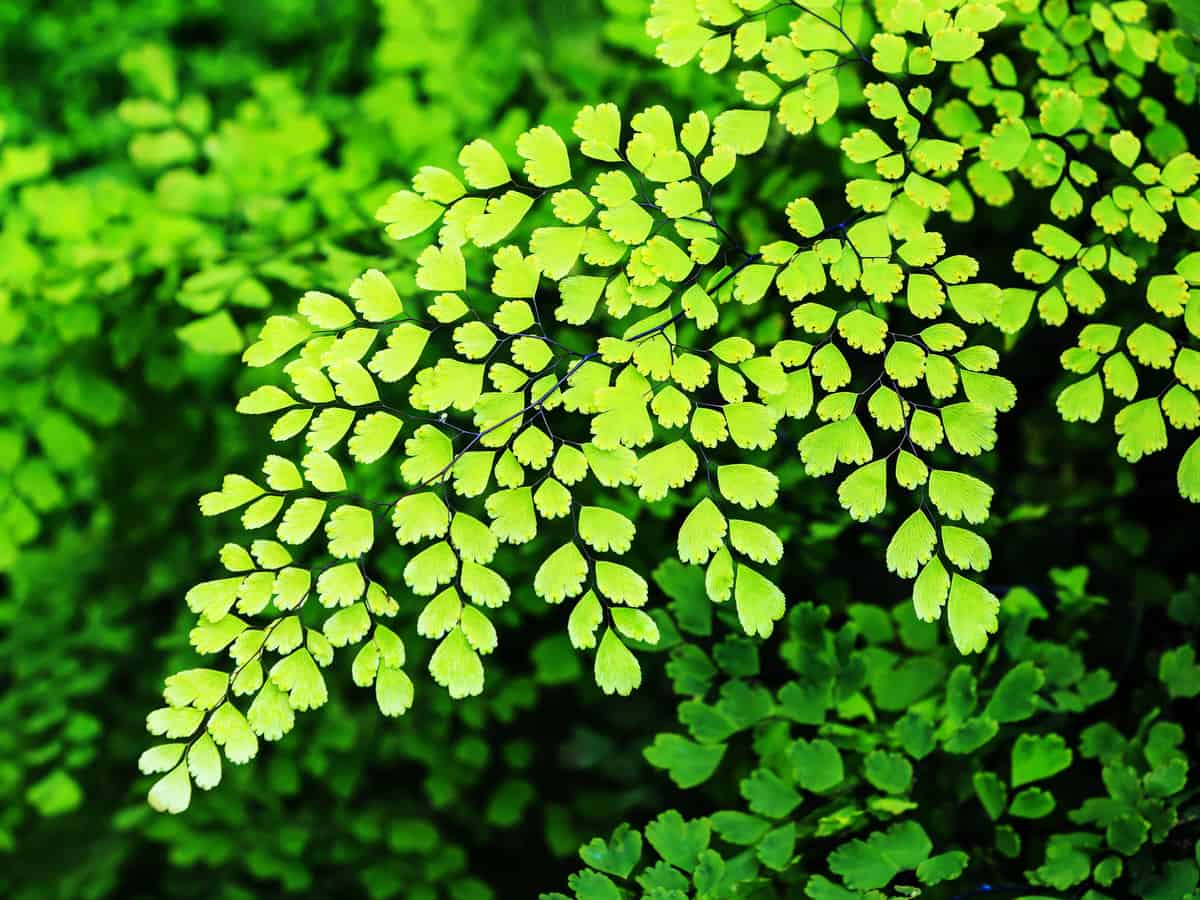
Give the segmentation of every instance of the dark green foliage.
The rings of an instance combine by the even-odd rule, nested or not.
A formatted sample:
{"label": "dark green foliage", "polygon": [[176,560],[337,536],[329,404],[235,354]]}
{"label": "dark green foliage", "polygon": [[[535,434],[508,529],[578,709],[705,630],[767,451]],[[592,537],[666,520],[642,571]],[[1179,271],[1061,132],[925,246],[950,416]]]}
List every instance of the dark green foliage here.
{"label": "dark green foliage", "polygon": [[[1188,783],[1187,724],[1171,718],[1170,686],[1117,684],[1106,668],[1087,668],[1084,634],[1105,622],[1104,612],[1058,621],[1030,590],[1015,587],[1002,600],[998,644],[980,664],[966,666],[930,626],[917,622],[905,603],[867,630],[852,621],[834,629],[829,607],[802,604],[791,610],[771,668],[783,678],[774,695],[748,704],[744,693],[759,687],[716,664],[710,680],[678,688],[680,729],[658,735],[645,757],[688,792],[680,796],[698,815],[689,825],[713,861],[702,873],[694,855],[678,862],[655,850],[688,877],[679,887],[699,895],[787,897],[790,884],[816,900],[883,891],[869,896],[905,897],[918,887],[936,897],[962,894],[974,884],[1023,881],[1029,896],[1090,886],[1090,897],[1156,896],[1188,864],[1195,809]],[[639,868],[629,863],[637,833],[621,830],[607,847],[596,841],[580,851],[584,862],[621,885],[658,883],[665,870],[654,855],[642,854]],[[682,782],[679,766],[712,749],[725,760],[718,771]],[[593,874],[571,881],[579,898],[604,896],[605,882]],[[699,884],[714,868],[723,872],[721,888],[705,890]],[[654,749],[687,741],[692,750],[672,758]],[[1147,710],[1140,716],[1121,702],[1134,693]],[[672,655],[677,666],[696,650],[675,649]],[[611,864],[618,845],[623,849],[621,866]],[[800,707],[799,696],[821,698]]]}

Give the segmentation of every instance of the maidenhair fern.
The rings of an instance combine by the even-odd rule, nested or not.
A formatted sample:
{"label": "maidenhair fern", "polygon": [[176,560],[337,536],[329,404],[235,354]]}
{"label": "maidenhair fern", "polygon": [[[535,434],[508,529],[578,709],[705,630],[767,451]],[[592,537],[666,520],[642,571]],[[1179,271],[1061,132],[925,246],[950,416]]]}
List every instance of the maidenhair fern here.
{"label": "maidenhair fern", "polygon": [[[755,460],[775,446],[785,422],[816,417],[798,442],[799,456],[814,477],[847,467],[837,497],[856,520],[883,512],[890,482],[910,494],[908,514],[887,547],[888,567],[915,581],[917,613],[934,620],[948,600],[950,628],[962,652],[981,649],[995,624],[996,600],[970,573],[988,567],[989,544],[969,527],[986,519],[993,489],[951,462],[994,447],[996,412],[1013,404],[1012,385],[992,374],[997,356],[951,320],[978,323],[999,289],[971,280],[978,266],[966,256],[946,256],[942,235],[924,230],[928,212],[899,189],[878,212],[854,211],[831,225],[809,198],[786,205],[787,236],[752,252],[742,247],[713,214],[714,198],[740,155],[758,151],[767,133],[766,113],[735,109],[710,120],[698,112],[678,127],[663,106],[633,115],[627,136],[615,105],[584,107],[575,120],[576,160],[555,130],[539,125],[515,143],[527,180],[515,181],[500,152],[480,139],[459,154],[462,176],[427,166],[378,212],[392,238],[436,235],[416,259],[423,308],[405,303],[384,273],[370,269],[348,287],[348,301],[319,291],[304,294],[297,317],[272,317],[245,356],[256,367],[284,358],[287,387],[265,384],[240,401],[241,412],[273,415],[272,435],[298,452],[269,456],[259,480],[233,474],[200,504],[207,515],[243,508],[243,525],[264,535],[221,554],[228,576],[193,587],[187,602],[200,617],[192,642],[203,653],[230,651],[233,674],[204,669],[175,675],[151,729],[184,742],[156,752],[147,767],[171,770],[155,798],[167,809],[186,805],[187,776],[179,763],[213,738],[240,760],[291,728],[294,711],[320,706],[327,696],[321,671],[339,647],[355,646],[354,678],[374,690],[383,713],[402,714],[414,699],[403,643],[389,621],[399,613],[435,642],[429,673],[456,698],[483,691],[484,660],[500,639],[490,614],[514,589],[491,565],[499,553],[550,533],[531,586],[546,603],[568,603],[567,629],[576,648],[595,651],[595,680],[605,692],[626,694],[640,683],[640,666],[626,642],[657,643],[646,578],[619,560],[639,536],[639,523],[617,509],[624,486],[650,505],[674,493],[687,499],[674,550],[683,562],[705,567],[707,593],[714,603],[732,599],[745,633],[766,637],[787,606],[770,573],[784,546],[763,516],[777,497],[777,477]],[[389,494],[364,496],[356,468],[396,461],[402,483]],[[373,553],[393,540],[407,551],[403,586],[385,583],[372,566]],[[758,322],[785,313],[791,325],[766,347],[751,341]],[[332,611],[319,623],[300,617],[317,604]],[[244,717],[233,698],[254,695]]]}
{"label": "maidenhair fern", "polygon": [[[784,554],[775,465],[794,452],[810,477],[837,474],[836,498],[854,520],[869,521],[893,507],[884,563],[911,584],[916,618],[946,621],[959,653],[981,652],[997,627],[998,601],[981,577],[993,554],[979,528],[988,518],[994,492],[971,460],[997,447],[997,416],[1015,406],[1016,392],[991,341],[1038,318],[1051,325],[1098,312],[1106,298],[1098,274],[1124,285],[1117,324],[1087,322],[1063,365],[1086,377],[1058,395],[1065,419],[1098,419],[1106,390],[1127,403],[1115,416],[1119,452],[1131,461],[1166,446],[1166,429],[1200,425],[1198,332],[1197,161],[1160,102],[1138,98],[1138,77],[1169,77],[1182,104],[1195,99],[1195,70],[1146,4],[932,0],[790,3],[765,0],[657,0],[647,27],[664,62],[718,72],[737,56],[743,107],[676,120],[660,105],[626,117],[610,102],[582,108],[568,137],[542,124],[519,135],[512,154],[480,139],[463,146],[456,171],[426,166],[377,212],[394,240],[419,240],[413,296],[378,268],[361,273],[342,296],[309,290],[294,316],[272,316],[243,359],[281,374],[240,401],[240,412],[270,416],[280,452],[265,459],[261,477],[232,474],[200,503],[205,515],[240,510],[248,538],[221,551],[226,574],[188,592],[197,651],[230,654],[232,669],[192,669],[172,676],[149,728],[170,741],[146,752],[143,769],[166,773],[150,792],[154,806],[176,812],[220,777],[220,754],[241,763],[292,728],[295,713],[326,702],[323,668],[345,647],[356,683],[372,688],[384,715],[404,714],[418,689],[400,633],[412,626],[431,646],[428,673],[456,699],[479,694],[514,591],[561,606],[571,644],[592,654],[596,682],[606,693],[629,694],[642,680],[636,651],[659,642],[648,575],[621,561],[637,541],[703,570],[708,600],[732,603],[745,634],[766,639],[790,605],[773,570]],[[772,238],[748,247],[723,211],[722,182],[807,133],[840,150],[844,202],[813,192],[764,207]],[[1009,271],[981,272],[970,233],[984,206],[1002,206],[1027,186],[1057,222],[1037,221]],[[1193,445],[1180,466],[1181,493],[1200,500],[1200,451]],[[1142,398],[1131,359],[1174,375]],[[515,556],[530,564],[528,584],[504,577]],[[402,561],[403,581],[386,578],[382,557]],[[791,136],[770,134],[773,116]]]}

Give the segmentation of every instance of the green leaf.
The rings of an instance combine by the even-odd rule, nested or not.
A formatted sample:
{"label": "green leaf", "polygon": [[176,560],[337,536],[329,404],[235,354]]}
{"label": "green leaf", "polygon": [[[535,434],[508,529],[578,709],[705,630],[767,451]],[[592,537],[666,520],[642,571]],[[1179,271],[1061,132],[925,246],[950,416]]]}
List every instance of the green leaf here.
{"label": "green leaf", "polygon": [[448,587],[426,604],[417,621],[417,633],[424,637],[437,639],[442,637],[458,625],[463,610],[458,592],[452,587]]}
{"label": "green leaf", "polygon": [[1045,817],[1055,808],[1055,801],[1052,795],[1040,788],[1029,788],[1022,791],[1015,796],[1009,809],[1009,814],[1018,818],[1036,819]]}
{"label": "green leaf", "polygon": [[1040,105],[1039,119],[1044,129],[1051,135],[1060,136],[1071,130],[1079,121],[1083,111],[1083,99],[1073,91],[1061,88],[1052,89]]}
{"label": "green leaf", "polygon": [[487,140],[478,139],[464,146],[458,157],[458,164],[463,167],[466,179],[473,187],[482,190],[498,187],[509,182],[510,178],[507,166],[499,153]]}
{"label": "green leaf", "polygon": [[928,476],[928,468],[922,461],[908,451],[902,450],[897,457],[895,467],[895,477],[898,484],[911,490],[926,483]]}
{"label": "green leaf", "polygon": [[435,292],[455,292],[465,289],[466,283],[465,262],[461,250],[454,246],[445,247],[430,245],[421,252],[417,259],[418,268],[416,276],[417,286],[423,290]]}
{"label": "green leaf", "polygon": [[348,292],[350,297],[355,300],[355,306],[360,316],[369,322],[383,322],[403,314],[404,310],[395,288],[385,274],[377,269],[368,269],[351,284]]}
{"label": "green leaf", "polygon": [[1128,337],[1126,343],[1134,357],[1143,365],[1153,368],[1170,368],[1174,359],[1177,345],[1175,340],[1169,333],[1143,321]]}
{"label": "green leaf", "polygon": [[871,45],[874,51],[871,62],[879,71],[887,73],[898,73],[902,72],[908,49],[907,41],[900,35],[882,32],[873,36],[871,40]]}
{"label": "green leaf", "polygon": [[525,160],[524,171],[534,185],[541,188],[553,187],[570,180],[571,173],[567,149],[562,139],[555,130],[545,125],[541,125],[523,133],[517,139],[516,148],[519,155]]}
{"label": "green leaf", "polygon": [[651,215],[635,202],[629,201],[602,211],[599,216],[600,225],[614,241],[633,246],[641,245],[653,230],[654,221]]}
{"label": "green leaf", "polygon": [[838,489],[838,500],[855,521],[867,521],[882,512],[886,503],[887,467],[887,459],[879,459],[854,471],[841,482]]}
{"label": "green leaf", "polygon": [[1083,421],[1094,423],[1099,420],[1103,408],[1104,390],[1100,375],[1094,374],[1070,385],[1061,392],[1056,401],[1056,406],[1063,419],[1068,422]]}
{"label": "green leaf", "polygon": [[1158,677],[1166,689],[1169,696],[1173,698],[1189,698],[1200,695],[1200,665],[1196,665],[1196,652],[1194,647],[1185,645],[1165,652],[1160,657],[1158,668]]}
{"label": "green leaf", "polygon": [[314,328],[335,330],[347,327],[355,321],[354,313],[343,301],[326,293],[315,291],[308,291],[302,297],[298,306],[299,312],[311,323]]}
{"label": "green leaf", "polygon": [[617,106],[611,103],[604,103],[593,106],[583,106],[574,120],[573,131],[582,141],[580,149],[583,154],[591,158],[609,162],[618,162],[620,158],[619,146],[620,142],[621,120],[620,113]]}
{"label": "green leaf", "polygon": [[772,582],[750,567],[738,563],[734,592],[739,621],[746,634],[765,638],[770,636],[777,621],[782,618],[786,610],[786,602],[783,592]]}
{"label": "green leaf", "polygon": [[815,204],[810,198],[801,197],[793,200],[787,205],[786,212],[789,224],[802,237],[811,238],[822,232],[824,228],[823,218]]}
{"label": "green leaf", "polygon": [[544,560],[534,576],[533,587],[538,596],[550,603],[558,603],[567,598],[578,596],[582,591],[589,569],[588,564],[576,545],[571,541],[559,547]]}
{"label": "green leaf", "polygon": [[406,376],[416,365],[428,341],[429,333],[426,329],[411,323],[401,323],[389,333],[386,348],[377,351],[368,363],[368,369],[380,377],[382,381],[389,383],[395,382]]}
{"label": "green leaf", "polygon": [[1132,855],[1137,852],[1145,842],[1150,833],[1150,824],[1142,817],[1132,813],[1127,813],[1118,817],[1106,827],[1106,841],[1114,850],[1125,855]]}
{"label": "green leaf", "polygon": [[1130,462],[1136,462],[1146,455],[1165,449],[1167,445],[1166,425],[1157,398],[1147,398],[1123,407],[1117,414],[1114,420],[1114,427],[1120,438],[1117,449],[1119,454]]}
{"label": "green leaf", "polygon": [[680,788],[687,789],[698,786],[708,780],[716,770],[725,753],[725,745],[700,745],[679,735],[659,733],[652,744],[644,750],[644,756],[651,765],[667,771],[672,781]]}
{"label": "green leaf", "polygon": [[735,519],[730,522],[730,543],[740,553],[757,562],[773,565],[779,562],[782,558],[784,550],[783,543],[774,531],[758,523],[745,520]]}
{"label": "green leaf", "polygon": [[936,543],[936,533],[924,512],[918,509],[909,515],[896,531],[888,544],[886,556],[888,569],[905,578],[913,578],[932,556]]}
{"label": "green leaf", "polygon": [[708,846],[710,839],[710,822],[706,819],[685,820],[676,810],[668,810],[660,815],[645,827],[646,839],[665,861],[689,873],[695,868],[700,856]]}
{"label": "green leaf", "polygon": [[948,616],[952,637],[960,653],[981,652],[987,646],[988,635],[995,632],[998,626],[997,613],[1000,605],[996,597],[979,584],[957,573],[952,576],[949,596]]}
{"label": "green leaf", "polygon": [[950,588],[950,576],[936,554],[922,569],[914,583],[913,594],[914,609],[919,620],[929,622],[939,618]]}
{"label": "green leaf", "polygon": [[495,650],[498,643],[498,637],[494,626],[484,613],[474,606],[466,606],[462,608],[460,626],[468,641],[474,649],[483,654],[488,654]]}
{"label": "green leaf", "polygon": [[653,618],[641,610],[622,607],[615,607],[610,610],[614,626],[621,634],[630,639],[652,645],[656,645],[660,638],[660,632]]}
{"label": "green leaf", "polygon": [[636,607],[644,606],[648,597],[648,586],[646,580],[631,568],[608,560],[598,560],[594,563],[596,586],[601,593],[614,602]]}
{"label": "green leaf", "polygon": [[833,744],[824,739],[808,741],[802,739],[794,742],[789,749],[788,758],[798,783],[807,790],[817,793],[821,793],[831,790],[842,782],[845,776],[841,754]]}
{"label": "green leaf", "polygon": [[607,876],[590,870],[585,870],[571,875],[568,879],[568,884],[578,900],[621,900],[621,895],[617,888]]}
{"label": "green leaf", "polygon": [[442,204],[450,204],[461,197],[467,192],[459,180],[450,172],[443,169],[431,166],[421,166],[414,177],[413,186],[423,197]]}
{"label": "green leaf", "polygon": [[634,524],[622,514],[616,511],[593,506],[585,506],[580,509],[578,521],[578,531],[581,538],[596,550],[602,552],[611,551],[617,553],[625,553],[631,548],[635,532]]}
{"label": "green leaf", "polygon": [[572,646],[578,649],[589,649],[596,644],[595,634],[596,630],[603,621],[603,610],[594,592],[589,590],[583,596],[576,604],[568,620],[568,632]]}
{"label": "green leaf", "polygon": [[302,648],[287,655],[274,664],[269,673],[270,680],[277,688],[287,693],[288,703],[293,709],[302,711],[315,708],[324,704],[328,697],[327,689],[322,676],[309,650]]}
{"label": "green leaf", "polygon": [[1109,390],[1117,397],[1128,400],[1133,398],[1138,390],[1138,378],[1132,364],[1124,353],[1116,352],[1106,359],[1103,366],[1104,381]]}
{"label": "green leaf", "polygon": [[175,814],[183,812],[190,805],[191,793],[191,780],[186,766],[178,766],[157,781],[150,790],[148,797],[151,807],[157,811]]}
{"label": "green leaf", "polygon": [[288,316],[270,316],[260,331],[256,342],[245,350],[242,359],[248,366],[259,367],[269,364],[306,339],[310,333],[309,326],[299,319]]}
{"label": "green leaf", "polygon": [[767,769],[757,769],[740,782],[740,791],[749,803],[749,807],[753,813],[777,819],[786,816],[801,802],[801,797],[793,788],[774,773]]}
{"label": "green leaf", "polygon": [[732,464],[719,466],[717,470],[717,482],[722,495],[732,502],[748,509],[771,506],[775,501],[778,490],[778,478],[769,471],[750,464]]}
{"label": "green leaf", "polygon": [[541,273],[539,258],[532,255],[523,256],[519,248],[512,245],[507,245],[498,250],[493,258],[495,269],[492,282],[492,291],[497,297],[514,298],[532,298],[536,292]]}
{"label": "green leaf", "polygon": [[589,218],[594,208],[593,204],[583,192],[574,188],[568,188],[555,192],[552,196],[552,204],[555,216],[562,221],[572,225],[580,224]]}
{"label": "green leaf", "polygon": [[999,723],[1021,721],[1030,717],[1036,712],[1039,704],[1037,693],[1045,681],[1045,675],[1032,661],[1026,660],[1014,666],[1005,673],[996,686],[985,710],[985,714]]}
{"label": "green leaf", "polygon": [[235,473],[224,476],[220,491],[207,493],[201,497],[199,503],[202,514],[207,516],[216,515],[237,508],[262,495],[263,489],[250,480]]}
{"label": "green leaf", "polygon": [[729,148],[737,155],[748,155],[756,152],[764,145],[770,122],[770,113],[765,110],[736,109],[723,112],[713,120],[713,144]]}
{"label": "green leaf", "polygon": [[917,878],[924,884],[932,886],[959,877],[965,869],[969,859],[968,855],[961,851],[951,851],[928,858],[919,865],[916,870]]}
{"label": "green leaf", "polygon": [[606,628],[595,657],[595,679],[598,686],[607,694],[616,694],[627,696],[641,684],[641,670],[637,660],[611,628]]}
{"label": "green leaf", "polygon": [[1000,818],[1007,806],[1008,790],[1003,780],[993,772],[977,772],[973,777],[973,785],[976,793],[989,817],[994,821]]}
{"label": "green leaf", "polygon": [[707,115],[702,111],[696,111],[691,114],[686,122],[680,129],[680,140],[687,152],[693,156],[698,156],[708,141],[711,129],[711,124]]}
{"label": "green leaf", "polygon": [[1187,782],[1188,763],[1181,758],[1176,757],[1165,763],[1154,768],[1145,776],[1144,783],[1147,796],[1154,797],[1169,797],[1184,789]]}
{"label": "green leaf", "polygon": [[1200,402],[1192,392],[1181,385],[1177,384],[1172,386],[1159,401],[1168,421],[1173,427],[1183,429],[1193,429],[1200,425]]}
{"label": "green leaf", "polygon": [[831,473],[839,462],[847,464],[864,464],[871,461],[873,454],[870,438],[857,415],[852,415],[839,421],[831,422],[811,431],[800,440],[798,448],[807,473],[815,477]]}
{"label": "green leaf", "polygon": [[1123,165],[1127,167],[1132,167],[1141,150],[1141,142],[1137,137],[1127,130],[1122,130],[1111,138],[1109,148],[1113,156]]}
{"label": "green leaf", "polygon": [[481,694],[484,683],[484,673],[481,661],[461,628],[455,626],[441,641],[430,659],[429,670],[436,683],[446,688],[452,698],[456,699]]}
{"label": "green leaf", "polygon": [[1013,745],[1011,753],[1012,774],[1011,778],[1012,786],[1016,787],[1050,777],[1068,768],[1073,758],[1072,752],[1067,746],[1063,738],[1056,734],[1036,735],[1022,734]]}
{"label": "green leaf", "polygon": [[703,207],[703,199],[699,185],[695,182],[690,180],[673,183],[655,191],[655,202],[669,218],[676,219],[692,215]]}
{"label": "green leaf", "polygon": [[982,141],[980,156],[998,170],[1005,171],[1015,169],[1024,158],[1032,143],[1032,138],[1028,128],[1020,118],[1008,118],[998,121],[987,138]]}
{"label": "green leaf", "polygon": [[640,859],[642,851],[642,835],[623,823],[616,828],[607,842],[597,836],[579,849],[579,855],[587,865],[620,878],[627,878]]}
{"label": "green leaf", "polygon": [[915,869],[928,858],[932,845],[925,831],[919,824],[910,821],[892,826],[886,831],[873,832],[866,840],[856,840],[843,844],[831,854],[828,861],[831,870],[842,878],[851,889],[861,891],[883,889],[899,872]]}
{"label": "green leaf", "polygon": [[750,845],[758,842],[770,827],[770,823],[760,818],[739,811],[730,810],[713,813],[709,818],[713,828],[721,839],[729,843],[739,845]]}
{"label": "green leaf", "polygon": [[[659,500],[666,496],[669,490],[680,488],[693,478],[698,468],[699,461],[695,453],[685,441],[678,440],[641,457],[638,461],[634,480],[640,498],[650,501]],[[720,483],[720,469],[717,477]]]}
{"label": "green leaf", "polygon": [[1016,388],[1009,379],[980,372],[965,371],[960,373],[962,380],[962,388],[971,402],[1005,414],[1016,402]]}
{"label": "green leaf", "polygon": [[401,190],[390,195],[384,204],[375,214],[376,219],[387,224],[386,233],[395,240],[403,240],[425,231],[440,219],[444,211],[443,206],[408,190]]}
{"label": "green leaf", "polygon": [[951,62],[962,62],[975,56],[983,46],[984,42],[973,29],[950,26],[939,29],[932,34],[930,46],[934,58],[940,61]]}
{"label": "green leaf", "polygon": [[268,681],[263,686],[248,710],[247,719],[255,734],[267,740],[277,740],[290,731],[294,724],[294,712],[285,693],[276,687],[273,682]]}
{"label": "green leaf", "polygon": [[986,521],[993,492],[992,488],[977,478],[962,473],[939,469],[934,469],[929,476],[928,487],[930,499],[942,514],[953,520],[965,519],[968,523],[979,524]]}
{"label": "green leaf", "polygon": [[709,560],[710,556],[722,547],[727,529],[726,519],[709,497],[703,497],[688,514],[679,530],[677,538],[677,553],[683,563],[704,565]]}
{"label": "green leaf", "polygon": [[991,562],[991,551],[989,545],[983,538],[971,531],[953,526],[943,526],[941,530],[942,547],[947,559],[956,567],[967,570],[984,571]]}
{"label": "green leaf", "polygon": [[245,763],[257,754],[258,746],[257,738],[245,716],[232,703],[224,703],[214,713],[209,720],[208,729],[214,740],[224,751],[227,759],[231,762],[237,764]]}
{"label": "green leaf", "polygon": [[193,743],[187,754],[187,767],[195,785],[203,790],[210,790],[219,784],[221,777],[221,757],[216,745],[210,735],[204,734]]}
{"label": "green leaf", "polygon": [[907,793],[911,785],[913,773],[912,765],[900,754],[876,750],[870,753],[864,758],[864,773],[868,781],[876,788],[886,793],[895,794]]}
{"label": "green leaf", "polygon": [[374,543],[373,516],[370,511],[356,506],[345,505],[336,508],[324,525],[329,539],[329,551],[331,555],[344,559],[359,557],[368,552]]}
{"label": "green leaf", "polygon": [[805,888],[805,895],[812,900],[859,900],[863,897],[862,893],[849,891],[845,888],[835,884],[820,874],[810,877]]}
{"label": "green leaf", "polygon": [[379,669],[375,680],[376,700],[378,708],[384,716],[393,717],[403,715],[412,705],[414,697],[414,688],[411,680],[405,672],[399,669],[384,666]]}

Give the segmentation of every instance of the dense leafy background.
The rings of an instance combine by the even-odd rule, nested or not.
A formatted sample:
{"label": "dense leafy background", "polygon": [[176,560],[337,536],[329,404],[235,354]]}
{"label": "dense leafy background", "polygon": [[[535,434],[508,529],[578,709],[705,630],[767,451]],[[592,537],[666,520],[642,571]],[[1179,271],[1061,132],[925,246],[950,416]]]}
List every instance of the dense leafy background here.
{"label": "dense leafy background", "polygon": [[[235,357],[270,311],[290,310],[303,289],[341,291],[367,266],[412,278],[411,251],[384,240],[371,212],[422,163],[447,164],[470,137],[507,142],[539,120],[567,129],[579,104],[610,99],[629,109],[660,101],[677,113],[737,104],[730,83],[654,62],[643,0],[191,3],[141,3],[8,3],[0,13],[0,653],[0,891],[11,897],[222,896],[510,897],[564,889],[582,844],[626,821],[647,836],[640,864],[605,864],[596,844],[582,861],[615,877],[640,874],[661,855],[705,888],[699,854],[661,837],[677,819],[747,810],[764,822],[789,817],[787,744],[825,727],[843,749],[848,796],[879,797],[854,834],[885,828],[911,795],[936,849],[967,851],[973,865],[946,897],[988,884],[1043,885],[1028,893],[1068,897],[1080,858],[1129,853],[1121,890],[1167,900],[1196,889],[1196,787],[1123,789],[1101,766],[1131,766],[1136,780],[1195,752],[1200,673],[1191,650],[1200,616],[1191,530],[1166,521],[1189,513],[1175,490],[1175,460],[1153,457],[1133,470],[1094,427],[1062,424],[1051,399],[1062,385],[1061,336],[1045,330],[1021,337],[1005,363],[1021,399],[1003,419],[989,480],[1004,487],[993,518],[990,588],[1004,598],[1001,632],[988,655],[962,662],[948,642],[904,615],[904,590],[872,564],[888,541],[885,529],[851,527],[827,485],[805,477],[797,459],[780,463],[779,517],[791,522],[782,586],[797,608],[768,642],[743,640],[731,613],[696,604],[697,588],[653,546],[634,546],[629,563],[652,576],[690,648],[643,654],[643,687],[630,698],[603,698],[568,645],[560,622],[529,597],[521,627],[490,662],[486,694],[458,703],[431,689],[403,720],[383,719],[347,676],[330,678],[331,703],[249,767],[228,767],[220,790],[196,796],[186,816],[153,814],[133,767],[164,674],[192,665],[182,593],[208,576],[226,532],[196,515],[194,501],[229,471],[252,471],[270,447],[264,433],[233,413],[234,398],[255,385]],[[724,202],[746,244],[760,243],[784,200],[842,180],[833,128],[806,144],[775,140],[754,159],[759,175],[731,180]],[[909,705],[951,737],[964,720],[996,713],[995,684],[1018,663],[1044,673],[1028,715],[1004,718],[996,736],[963,754],[940,748],[919,762],[912,784],[867,762],[878,743],[916,755],[890,728]],[[1009,778],[1010,748],[1023,733],[1060,735],[1073,763],[1044,783],[1059,802],[1048,818],[1008,820],[979,803],[977,772]],[[787,896],[801,876],[854,869],[825,859],[839,844],[823,838],[802,845],[803,866],[773,882],[781,835],[762,849],[768,826],[724,816],[711,841],[730,860],[747,844],[764,870],[760,896]],[[987,272],[1010,266],[1015,234],[1032,232],[1042,211],[1017,199],[1001,217],[973,222],[967,241]],[[1066,817],[1087,798],[1111,795],[1135,837],[1141,821],[1172,824],[1146,844]],[[788,716],[787,684],[833,691],[838,703]],[[809,796],[793,817],[802,839],[837,803]],[[709,759],[724,745],[719,771],[696,788],[671,765]],[[1052,833],[1093,833],[1051,853],[1063,868],[1038,877]],[[1132,742],[1127,748],[1096,729],[1108,722]],[[606,888],[575,876],[578,896]],[[782,715],[746,692],[776,695]],[[674,734],[711,749],[683,752]],[[1149,715],[1183,728],[1154,731]],[[1016,852],[1006,826],[1026,839]]]}

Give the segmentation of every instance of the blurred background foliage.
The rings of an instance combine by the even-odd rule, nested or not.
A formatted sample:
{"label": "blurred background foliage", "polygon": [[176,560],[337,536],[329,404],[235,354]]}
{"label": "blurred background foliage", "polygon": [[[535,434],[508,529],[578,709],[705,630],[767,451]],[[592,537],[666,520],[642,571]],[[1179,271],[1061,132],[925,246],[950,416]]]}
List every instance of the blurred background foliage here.
{"label": "blurred background foliage", "polygon": [[[643,824],[671,805],[692,816],[710,812],[739,770],[711,790],[680,795],[642,752],[671,721],[675,698],[665,652],[651,658],[642,689],[630,699],[605,700],[585,676],[556,619],[529,596],[521,633],[505,643],[484,696],[459,702],[430,690],[403,720],[384,720],[348,677],[330,678],[331,703],[253,765],[229,770],[221,790],[197,796],[186,816],[166,817],[150,812],[134,766],[164,674],[191,665],[183,591],[207,577],[226,533],[197,514],[194,500],[229,471],[250,471],[268,450],[268,436],[233,413],[234,399],[252,385],[236,356],[270,311],[290,310],[303,289],[339,291],[372,265],[413,290],[404,245],[385,243],[370,213],[421,164],[446,164],[475,135],[505,146],[536,120],[567,129],[581,102],[664,103],[675,111],[732,106],[725,81],[657,65],[643,27],[650,0],[277,0],[232,4],[217,0],[72,3],[12,0],[0,6],[0,855],[0,896],[22,898],[321,896],[472,900],[560,889],[578,863],[577,847],[623,820]],[[1195,589],[1184,591],[1195,542],[1183,529],[1149,529],[1176,498],[1170,462],[1142,464],[1136,478],[1096,430],[1059,423],[1052,405],[1054,338],[1039,333],[1012,350],[1022,401],[1004,423],[994,482],[1005,486],[993,578],[1016,578],[1053,613],[1066,590],[1079,614],[1064,618],[1057,638],[1118,678],[1105,712],[1148,699],[1141,682],[1157,683],[1159,656],[1196,628]],[[810,482],[794,460],[781,466],[782,509],[794,516],[787,576],[790,597],[825,603],[840,628],[856,603],[892,605],[901,587],[855,563],[887,535],[848,524],[825,486]],[[822,184],[840,194],[837,156],[778,141],[723,192],[738,228],[753,246],[768,231],[763,210]],[[789,637],[781,630],[763,651],[763,681],[782,684],[790,675],[776,660]],[[973,254],[1002,264],[1011,252],[980,223]],[[708,641],[683,598],[674,618]],[[812,140],[831,145],[841,137],[834,121]],[[671,598],[672,571],[654,577]]]}

